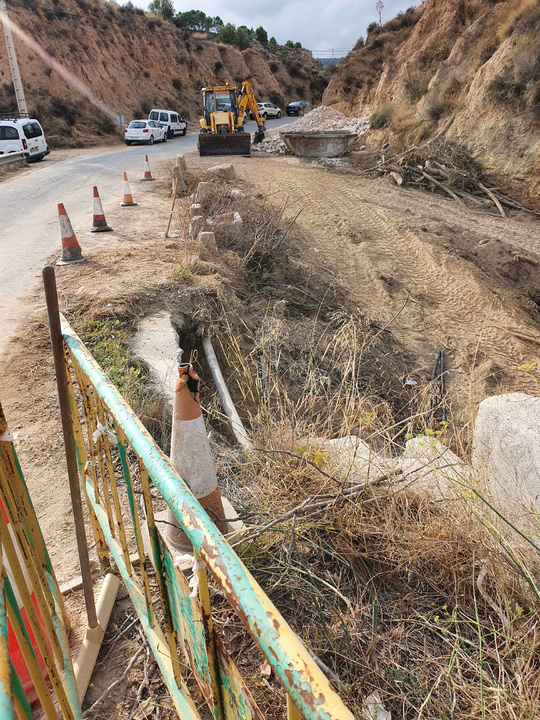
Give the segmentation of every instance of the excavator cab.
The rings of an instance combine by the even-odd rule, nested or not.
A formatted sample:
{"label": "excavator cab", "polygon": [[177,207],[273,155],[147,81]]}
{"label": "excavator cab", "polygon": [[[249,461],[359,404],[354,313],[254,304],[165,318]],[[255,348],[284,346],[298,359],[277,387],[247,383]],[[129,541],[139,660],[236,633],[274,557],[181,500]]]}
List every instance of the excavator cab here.
{"label": "excavator cab", "polygon": [[251,156],[251,137],[249,133],[245,133],[243,125],[244,117],[248,107],[258,123],[258,130],[255,137],[255,142],[259,142],[264,136],[265,122],[258,114],[258,108],[251,89],[248,83],[243,83],[240,95],[235,87],[230,86],[227,82],[224,86],[208,87],[202,89],[202,115],[200,119],[201,127],[198,144],[200,156],[227,155],[234,155]]}

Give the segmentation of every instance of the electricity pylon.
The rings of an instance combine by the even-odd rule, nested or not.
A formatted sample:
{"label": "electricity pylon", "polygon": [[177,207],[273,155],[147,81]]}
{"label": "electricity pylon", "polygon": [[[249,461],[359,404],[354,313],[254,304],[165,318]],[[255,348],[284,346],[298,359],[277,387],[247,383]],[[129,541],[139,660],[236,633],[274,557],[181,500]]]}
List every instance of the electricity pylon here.
{"label": "electricity pylon", "polygon": [[28,114],[26,102],[14,46],[11,30],[7,13],[7,6],[5,0],[0,0],[0,21],[3,26],[7,52],[12,78],[18,110],[20,114]]}

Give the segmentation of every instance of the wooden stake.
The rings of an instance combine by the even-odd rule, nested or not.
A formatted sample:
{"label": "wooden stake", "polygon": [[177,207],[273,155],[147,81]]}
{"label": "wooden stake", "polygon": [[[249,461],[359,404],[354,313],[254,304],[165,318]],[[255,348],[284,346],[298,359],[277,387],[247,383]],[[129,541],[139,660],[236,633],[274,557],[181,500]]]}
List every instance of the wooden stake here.
{"label": "wooden stake", "polygon": [[85,528],[73,431],[66,373],[66,362],[61,331],[54,267],[46,266],[42,272],[46,298],[52,347],[63,433],[71,499],[79,558],[89,628],[96,628],[98,624],[94,598],[91,573]]}

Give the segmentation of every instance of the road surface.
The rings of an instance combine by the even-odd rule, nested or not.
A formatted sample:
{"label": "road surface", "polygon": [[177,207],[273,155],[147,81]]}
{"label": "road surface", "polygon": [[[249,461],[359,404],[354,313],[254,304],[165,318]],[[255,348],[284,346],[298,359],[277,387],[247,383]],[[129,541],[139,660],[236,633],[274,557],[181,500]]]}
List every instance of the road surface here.
{"label": "road surface", "polygon": [[[57,203],[63,203],[77,234],[77,228],[91,226],[92,186],[97,185],[102,198],[117,197],[120,202],[122,191],[122,172],[126,171],[131,182],[138,180],[142,174],[145,154],[149,154],[152,162],[161,161],[195,150],[198,133],[194,133],[149,147],[140,145],[116,147],[106,151],[82,151],[80,155],[60,162],[51,162],[55,152],[41,163],[32,166],[32,171],[17,175],[0,183],[0,308],[1,316],[0,355],[4,351],[7,342],[26,314],[21,300],[41,279],[41,269],[52,253],[61,248],[57,211]],[[295,118],[268,121],[268,129],[292,122]],[[249,122],[246,128],[255,131],[255,122]],[[228,158],[216,158],[216,163],[225,162]]]}

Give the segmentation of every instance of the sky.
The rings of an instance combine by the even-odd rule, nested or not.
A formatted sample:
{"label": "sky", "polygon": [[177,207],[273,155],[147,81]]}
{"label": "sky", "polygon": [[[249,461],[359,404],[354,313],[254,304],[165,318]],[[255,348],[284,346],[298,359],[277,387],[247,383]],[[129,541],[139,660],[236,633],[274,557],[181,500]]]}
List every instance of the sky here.
{"label": "sky", "polygon": [[[262,0],[173,0],[177,12],[194,9],[201,10],[212,17],[218,15],[223,21],[255,28],[262,26],[267,32],[269,37],[274,36],[279,44],[284,44],[288,40],[301,43],[303,47],[316,51],[333,49],[344,51],[338,54],[343,55],[352,48],[360,36],[365,36],[367,26],[374,21],[378,21],[377,0]],[[382,0],[383,8],[381,12],[383,23],[393,18],[399,12],[420,4],[422,0]],[[317,56],[330,56],[328,53],[313,53]]]}

